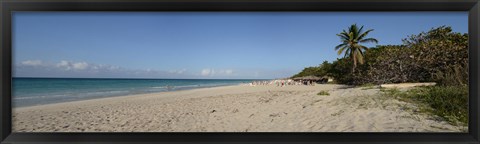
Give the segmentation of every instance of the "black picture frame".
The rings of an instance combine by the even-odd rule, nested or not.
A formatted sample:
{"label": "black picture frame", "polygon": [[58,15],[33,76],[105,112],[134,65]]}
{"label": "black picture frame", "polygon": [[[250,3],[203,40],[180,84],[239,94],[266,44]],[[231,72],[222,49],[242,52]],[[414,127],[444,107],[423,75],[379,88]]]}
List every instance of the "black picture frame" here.
{"label": "black picture frame", "polygon": [[[16,143],[144,143],[268,143],[391,143],[438,143],[479,144],[479,100],[478,96],[480,89],[478,73],[479,69],[480,45],[478,41],[480,37],[479,24],[480,5],[478,0],[114,0],[2,0],[0,4],[1,16],[1,47],[0,78],[1,84],[0,91],[2,95],[0,101],[1,121],[0,142],[5,144]],[[387,11],[469,11],[468,21],[469,47],[469,126],[468,133],[334,133],[210,133],[185,133],[181,132],[171,133],[12,133],[11,128],[11,99],[12,39],[11,13],[15,11],[372,11],[376,12]]]}

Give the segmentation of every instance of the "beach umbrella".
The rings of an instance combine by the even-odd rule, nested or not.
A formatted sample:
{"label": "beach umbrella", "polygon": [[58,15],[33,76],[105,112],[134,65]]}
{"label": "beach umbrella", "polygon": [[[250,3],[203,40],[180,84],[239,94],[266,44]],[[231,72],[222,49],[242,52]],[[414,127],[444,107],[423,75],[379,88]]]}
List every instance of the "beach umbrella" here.
{"label": "beach umbrella", "polygon": [[295,80],[320,80],[321,78],[314,76],[303,76],[305,77],[299,77],[293,79]]}
{"label": "beach umbrella", "polygon": [[311,80],[319,80],[322,79],[316,76],[309,76],[308,79]]}
{"label": "beach umbrella", "polygon": [[297,78],[293,78],[293,80],[303,80],[304,77],[295,77]]}

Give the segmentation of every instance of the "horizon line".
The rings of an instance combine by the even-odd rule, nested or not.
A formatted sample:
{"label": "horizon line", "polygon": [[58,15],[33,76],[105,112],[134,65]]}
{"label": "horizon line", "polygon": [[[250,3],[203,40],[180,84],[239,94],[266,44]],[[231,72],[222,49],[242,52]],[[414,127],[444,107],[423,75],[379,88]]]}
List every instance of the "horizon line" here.
{"label": "horizon line", "polygon": [[[10,77],[13,78],[42,78],[59,79],[137,79],[154,80],[166,80],[164,79],[171,80],[273,80],[271,79],[264,78],[252,79],[238,79],[218,78],[206,78],[208,79],[202,78],[204,79],[200,78],[111,78],[93,77]],[[273,79],[277,79],[279,78],[275,78]]]}

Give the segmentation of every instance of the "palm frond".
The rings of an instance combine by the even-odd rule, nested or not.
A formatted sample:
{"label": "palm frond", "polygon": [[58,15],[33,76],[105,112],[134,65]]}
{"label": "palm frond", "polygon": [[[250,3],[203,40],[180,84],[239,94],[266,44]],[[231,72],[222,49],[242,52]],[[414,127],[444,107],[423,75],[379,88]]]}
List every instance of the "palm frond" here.
{"label": "palm frond", "polygon": [[364,25],[363,27],[362,25],[358,31],[358,34],[362,34],[363,32]]}
{"label": "palm frond", "polygon": [[[342,54],[345,49],[347,49],[347,47],[348,46],[344,46],[340,48],[339,47],[338,53],[337,51],[338,55]],[[347,50],[347,51],[348,51],[349,50]],[[347,52],[346,51],[346,53],[347,53]]]}
{"label": "palm frond", "polygon": [[370,29],[361,34],[358,38],[358,40],[363,40],[363,38],[371,32],[374,30],[372,29]]}
{"label": "palm frond", "polygon": [[351,38],[354,40],[357,36],[358,38],[358,28],[356,24],[352,25],[351,26],[349,31],[351,34]]}
{"label": "palm frond", "polygon": [[362,51],[363,47],[359,47],[361,48],[358,48],[358,52],[359,51],[361,55],[364,55],[364,51]]}
{"label": "palm frond", "polygon": [[364,64],[364,58],[362,53],[360,49],[357,49],[357,50],[356,54],[355,52],[357,60],[360,64]]}
{"label": "palm frond", "polygon": [[336,46],[334,50],[337,50],[338,55],[340,55],[344,52],[344,58],[348,56],[355,62],[353,63],[357,63],[363,64],[364,62],[364,54],[368,49],[367,47],[360,44],[361,43],[367,43],[371,42],[374,43],[378,43],[378,40],[377,40],[373,38],[365,38],[369,33],[373,31],[373,29],[370,29],[364,32],[364,26],[358,27],[357,24],[352,24],[352,25],[342,31],[342,32],[336,35],[340,37],[342,43]]}
{"label": "palm frond", "polygon": [[336,35],[339,36],[341,39],[341,41],[344,41],[349,39],[348,34],[344,33],[341,33],[339,34]]}
{"label": "palm frond", "polygon": [[369,43],[367,42],[375,43],[379,43],[377,42],[379,41],[374,38],[368,38],[361,40],[360,43]]}
{"label": "palm frond", "polygon": [[[361,49],[365,50],[365,51],[369,49],[365,46],[361,45]],[[363,53],[362,52],[362,54],[363,54]]]}
{"label": "palm frond", "polygon": [[346,46],[348,43],[344,43],[337,45],[335,48],[335,50],[337,50],[341,48],[342,47]]}
{"label": "palm frond", "polygon": [[351,49],[347,49],[344,55],[344,59],[347,55],[351,55]]}
{"label": "palm frond", "polygon": [[347,35],[349,36],[349,41],[352,41],[354,38],[354,34],[355,33],[351,32]]}

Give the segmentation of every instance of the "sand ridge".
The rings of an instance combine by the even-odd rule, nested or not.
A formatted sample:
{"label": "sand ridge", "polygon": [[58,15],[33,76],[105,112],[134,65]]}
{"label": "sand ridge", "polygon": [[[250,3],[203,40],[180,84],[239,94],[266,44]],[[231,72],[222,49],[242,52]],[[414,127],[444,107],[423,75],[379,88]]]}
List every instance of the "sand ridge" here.
{"label": "sand ridge", "polygon": [[[353,88],[341,85],[323,84],[312,86],[295,86],[277,87],[272,85],[262,86],[250,86],[242,85],[207,88],[117,97],[27,107],[13,109],[13,132],[460,132],[465,131],[465,127],[451,125],[437,117],[417,112],[415,105],[399,101],[393,98],[380,95],[379,89],[371,89]],[[322,90],[329,91],[330,95],[326,96],[317,95]]]}

